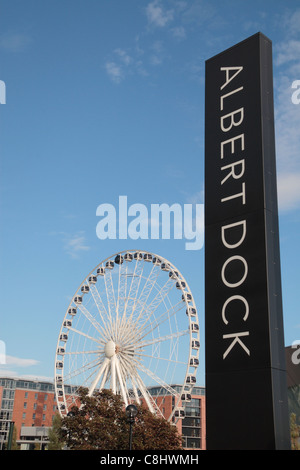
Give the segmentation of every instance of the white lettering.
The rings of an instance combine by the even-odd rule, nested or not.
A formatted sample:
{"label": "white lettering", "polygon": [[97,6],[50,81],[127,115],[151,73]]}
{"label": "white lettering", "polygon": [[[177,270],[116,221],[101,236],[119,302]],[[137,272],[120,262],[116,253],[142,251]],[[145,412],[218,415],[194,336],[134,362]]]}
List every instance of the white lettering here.
{"label": "white lettering", "polygon": [[221,96],[220,99],[220,109],[223,110],[224,104],[224,99],[244,89],[242,88],[244,87],[241,87],[237,89],[230,92],[226,94]]}
{"label": "white lettering", "polygon": [[[296,90],[293,93],[291,99],[293,104],[300,104],[300,84],[300,80],[294,80],[292,84],[292,88],[296,88]],[[297,89],[298,88],[299,86],[299,89]]]}
{"label": "white lettering", "polygon": [[[232,288],[240,286],[243,283],[247,276],[248,272],[248,266],[246,261],[243,257],[238,255],[234,255],[226,260],[226,261],[223,265],[221,273],[222,280],[224,284],[228,287]],[[234,283],[228,282],[226,278],[225,277],[225,270],[228,264],[233,262],[235,261],[237,260],[241,261],[244,266],[244,271],[243,275],[240,280]]]}
{"label": "white lettering", "polygon": [[6,85],[4,81],[2,80],[0,80],[0,104],[6,104]]}
{"label": "white lettering", "polygon": [[224,304],[222,310],[222,318],[225,324],[227,325],[228,323],[228,321],[225,315],[226,308],[229,303],[235,300],[239,300],[243,302],[245,306],[245,313],[243,319],[245,321],[247,320],[249,313],[249,305],[246,299],[243,297],[239,295],[234,295],[227,299],[227,300]]}
{"label": "white lettering", "polygon": [[[97,237],[102,240],[109,239],[116,239],[118,234],[118,239],[148,239],[150,225],[151,239],[159,239],[160,235],[164,239],[171,239],[171,227],[173,227],[173,239],[182,239],[184,231],[184,237],[190,242],[186,242],[185,247],[188,250],[198,250],[202,248],[204,243],[204,204],[184,204],[184,210],[181,205],[176,203],[170,206],[167,204],[151,204],[151,214],[149,218],[147,207],[143,204],[134,204],[128,207],[127,202],[127,196],[119,196],[118,231],[117,230],[117,216],[115,207],[111,204],[104,203],[98,206],[95,214],[102,219],[97,223],[96,230]],[[134,217],[134,219],[128,224],[128,217]],[[195,215],[193,212],[195,205]]]}
{"label": "white lettering", "polygon": [[241,141],[241,150],[243,151],[245,147],[244,140],[244,134],[241,134],[225,141],[221,142],[221,159],[225,158],[224,157],[224,146],[230,143],[231,143],[231,154],[235,153],[235,146],[234,144],[236,140],[240,139]]}
{"label": "white lettering", "polygon": [[[116,239],[116,212],[114,206],[111,204],[102,204],[97,207],[96,214],[98,216],[104,216],[107,212],[107,214],[103,219],[99,221],[96,227],[96,234],[99,239],[104,240],[107,238],[112,239]],[[107,225],[107,230],[104,229]]]}
{"label": "white lettering", "polygon": [[[246,220],[242,220],[242,221],[226,225],[221,227],[221,235],[222,241],[224,245],[225,246],[230,249],[232,249],[236,248],[242,244],[245,238],[246,234]],[[230,243],[226,241],[225,236],[225,231],[230,229],[242,225],[243,229],[241,238],[235,243]]]}
{"label": "white lettering", "polygon": [[237,343],[242,347],[247,354],[249,356],[250,356],[250,352],[249,350],[240,339],[240,337],[245,336],[249,336],[249,331],[246,332],[238,333],[223,335],[223,339],[231,338],[235,338],[234,339],[223,355],[223,360],[227,357],[229,353]]}
{"label": "white lettering", "polygon": [[120,456],[116,457],[109,454],[109,453],[105,456],[101,456],[99,462],[101,466],[101,464],[108,465],[126,465],[129,469],[133,465],[134,459],[134,457],[124,457]]}
{"label": "white lettering", "polygon": [[[192,212],[193,208],[192,204],[184,204],[184,237],[189,240],[194,240],[194,242],[186,242],[185,246],[187,250],[198,250],[202,248],[204,243],[204,205],[196,204],[196,214],[193,225],[193,215]],[[195,230],[192,229],[195,224]]]}
{"label": "white lettering", "polygon": [[151,221],[155,221],[157,222],[151,225],[151,239],[159,239],[159,231],[160,225],[159,221],[161,212],[162,218],[162,239],[170,239],[170,233],[171,211],[174,215],[174,239],[182,239],[182,212],[180,204],[174,204],[170,206],[164,203],[162,204],[151,204]]}
{"label": "white lettering", "polygon": [[119,239],[127,239],[127,196],[120,196],[119,199]]}
{"label": "white lettering", "polygon": [[300,363],[300,341],[296,341],[292,343],[292,348],[297,350],[295,351],[294,351],[291,357],[292,363],[295,365],[299,365]]}
{"label": "white lettering", "polygon": [[[241,160],[236,162],[235,162],[225,166],[221,167],[221,171],[232,168],[231,169],[231,170],[222,181],[221,184],[222,185],[231,176],[235,179],[239,179],[242,175],[243,176],[245,169],[245,160]],[[238,165],[242,166],[241,167],[240,173],[238,174],[235,173],[235,167]]]}
{"label": "white lettering", "polygon": [[[134,240],[139,239],[148,239],[148,211],[145,205],[137,203],[130,206],[128,212],[128,216],[136,216],[138,212],[139,214],[137,217],[129,223],[128,230],[128,234],[130,238]],[[139,227],[139,230],[136,229]]]}
{"label": "white lettering", "polygon": [[[221,128],[223,132],[227,132],[231,130],[233,126],[237,127],[238,126],[243,122],[244,116],[244,108],[240,108],[240,109],[233,111],[223,116],[221,116]],[[235,121],[234,116],[239,114],[240,116],[238,121]],[[229,124],[226,128],[224,122],[225,120],[229,120]]]}
{"label": "white lettering", "polygon": [[242,197],[242,200],[243,206],[246,202],[246,195],[245,188],[245,184],[243,181],[242,186],[242,192],[234,194],[234,195],[223,198],[221,200],[222,203],[235,198]]}
{"label": "white lettering", "polygon": [[[232,67],[221,67],[221,71],[225,71],[226,76],[226,80],[224,84],[220,87],[221,90],[227,86],[243,69],[243,66],[236,66]],[[234,73],[230,76],[230,72],[233,71],[237,71]]]}

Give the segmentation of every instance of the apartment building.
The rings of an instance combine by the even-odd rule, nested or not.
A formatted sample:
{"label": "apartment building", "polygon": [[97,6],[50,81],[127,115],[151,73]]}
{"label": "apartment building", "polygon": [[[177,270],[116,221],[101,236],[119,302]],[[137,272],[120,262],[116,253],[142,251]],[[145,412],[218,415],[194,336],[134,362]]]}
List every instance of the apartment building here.
{"label": "apartment building", "polygon": [[[206,417],[205,394],[205,387],[194,386],[191,394],[184,394],[185,396],[181,398],[185,404],[184,411],[178,413],[181,417],[176,424],[179,432],[182,436],[183,442],[183,446],[185,449],[206,450]],[[157,402],[166,418],[171,414],[175,401],[174,396],[167,394],[160,395],[161,391],[161,387],[149,387],[148,391]],[[172,389],[180,392],[182,386],[176,385],[172,385]]]}
{"label": "apartment building", "polygon": [[44,435],[44,440],[46,440],[45,430],[52,426],[52,421],[53,417],[57,412],[56,402],[53,383],[28,380],[18,378],[2,377],[0,380],[0,398],[1,402],[0,415],[0,448],[3,448],[3,443],[7,441],[10,424],[12,421],[17,431],[17,440],[22,440],[22,432],[29,428],[32,432],[27,432],[28,440],[31,441],[31,433],[35,437],[38,428],[44,428],[40,433]]}

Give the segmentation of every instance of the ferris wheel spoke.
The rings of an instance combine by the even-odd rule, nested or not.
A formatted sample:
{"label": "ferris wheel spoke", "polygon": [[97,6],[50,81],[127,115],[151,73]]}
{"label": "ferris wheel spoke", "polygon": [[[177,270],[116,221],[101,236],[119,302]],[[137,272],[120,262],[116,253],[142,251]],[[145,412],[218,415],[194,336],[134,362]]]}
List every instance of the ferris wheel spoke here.
{"label": "ferris wheel spoke", "polygon": [[161,303],[173,288],[174,288],[175,284],[173,279],[169,277],[168,279],[162,287],[157,293],[155,297],[149,305],[148,311],[155,311]]}
{"label": "ferris wheel spoke", "polygon": [[147,368],[143,365],[141,365],[140,368],[141,372],[142,371],[151,378],[162,388],[168,391],[172,396],[177,397],[179,396],[178,392],[174,389],[161,378],[149,369]]}
{"label": "ferris wheel spoke", "polygon": [[174,280],[170,278],[169,278],[165,284],[162,288],[157,294],[148,307],[145,308],[146,312],[146,314],[143,325],[147,324],[147,323],[154,314],[154,313],[163,301],[168,294],[174,287]]}
{"label": "ferris wheel spoke", "polygon": [[104,277],[104,281],[106,292],[106,297],[108,309],[108,316],[110,324],[113,326],[113,316],[116,311],[116,302],[114,288],[111,269],[108,269]]}
{"label": "ferris wheel spoke", "polygon": [[189,330],[184,330],[176,332],[175,332],[171,334],[154,338],[150,340],[142,342],[139,342],[138,347],[139,348],[144,348],[144,347],[152,345],[156,343],[160,343],[166,341],[178,338],[182,336],[185,336],[189,334]]}
{"label": "ferris wheel spoke", "polygon": [[138,374],[135,375],[135,380],[137,384],[138,388],[146,403],[149,409],[152,413],[155,413],[156,409],[156,407],[153,399],[145,387],[142,380],[140,378]]}
{"label": "ferris wheel spoke", "polygon": [[185,365],[186,363],[186,361],[178,361],[174,359],[166,358],[164,358],[160,356],[156,356],[148,354],[141,353],[137,353],[138,356],[142,357],[146,357],[154,359],[158,359],[160,361],[164,361],[180,365]]}
{"label": "ferris wheel spoke", "polygon": [[[123,274],[123,282],[119,282],[119,295],[120,301],[122,308],[118,308],[118,312],[120,309],[120,313],[123,311],[120,322],[120,331],[122,330],[125,323],[127,321],[126,314],[127,311],[133,310],[133,307],[136,300],[137,292],[139,287],[139,283],[134,280],[140,277],[138,273],[137,268],[143,266],[140,262],[136,264],[135,269],[133,275],[132,273],[128,274],[127,269],[127,262],[125,265],[127,270]],[[130,284],[128,296],[127,295],[127,279],[131,278],[131,282]]]}
{"label": "ferris wheel spoke", "polygon": [[141,293],[137,300],[134,310],[136,321],[139,321],[149,297],[155,285],[160,272],[159,268],[155,265],[153,265],[153,266],[148,277],[145,282]]}
{"label": "ferris wheel spoke", "polygon": [[138,388],[146,403],[150,411],[153,413],[159,414],[162,418],[163,416],[162,412],[153,398],[145,386],[142,380],[139,375],[140,374],[136,374],[135,377]]}
{"label": "ferris wheel spoke", "polygon": [[113,393],[116,394],[116,357],[117,356],[113,355],[110,361],[111,373],[111,388]]}
{"label": "ferris wheel spoke", "polygon": [[87,350],[83,351],[67,351],[63,354],[66,356],[79,355],[83,354],[81,355],[98,354],[99,354],[99,350]]}
{"label": "ferris wheel spoke", "polygon": [[138,392],[137,385],[137,383],[134,375],[131,376],[131,381],[133,393],[133,395],[135,398],[136,401],[140,406],[141,402]]}
{"label": "ferris wheel spoke", "polygon": [[106,368],[104,372],[103,376],[99,389],[99,391],[102,391],[104,387],[106,382],[109,369],[110,368]]}
{"label": "ferris wheel spoke", "polygon": [[128,277],[127,275],[128,267],[128,263],[123,261],[120,266],[119,272],[118,289],[117,307],[116,308],[117,319],[121,318],[124,313],[125,309],[126,298],[127,282]]}
{"label": "ferris wheel spoke", "polygon": [[86,307],[85,307],[81,304],[79,304],[78,307],[79,309],[87,319],[90,322],[100,335],[103,335],[103,338],[107,338],[107,330],[102,327],[89,312]]}
{"label": "ferris wheel spoke", "polygon": [[[109,338],[112,334],[112,323],[111,318],[108,314],[100,295],[96,285],[91,283],[90,286],[90,290],[96,306],[100,316],[101,324],[106,326],[106,338]],[[106,321],[109,319],[111,321]]]}
{"label": "ferris wheel spoke", "polygon": [[125,316],[127,311],[129,311],[129,318],[132,318],[132,316],[134,309],[141,280],[144,266],[143,262],[141,260],[137,260],[135,266],[134,271],[131,277],[131,281],[128,295],[127,300],[125,303],[125,306],[123,318]]}
{"label": "ferris wheel spoke", "polygon": [[118,380],[120,387],[122,397],[125,404],[126,407],[128,404],[128,398],[125,389],[125,383],[122,371],[122,367],[120,367],[120,364],[118,358],[116,358],[115,364],[116,368],[116,372]]}
{"label": "ferris wheel spoke", "polygon": [[140,338],[142,338],[146,336],[151,332],[152,332],[161,325],[165,322],[169,320],[170,318],[171,317],[184,308],[184,305],[181,300],[180,302],[165,311],[159,316],[152,321],[153,322],[143,323],[143,324],[139,329],[140,333],[144,335]]}
{"label": "ferris wheel spoke", "polygon": [[89,389],[88,396],[91,396],[93,393],[97,384],[104,373],[106,368],[107,368],[109,363],[109,359],[107,358],[105,358],[92,384]]}
{"label": "ferris wheel spoke", "polygon": [[127,355],[123,355],[123,356],[119,358],[119,360],[123,368],[123,370],[127,371],[129,373],[133,373],[140,364],[140,360],[134,356],[130,357]]}
{"label": "ferris wheel spoke", "polygon": [[75,369],[72,369],[68,374],[64,374],[64,380],[66,381],[71,380],[75,377],[82,374],[83,372],[96,368],[99,363],[99,359],[98,358],[94,360]]}
{"label": "ferris wheel spoke", "polygon": [[72,327],[70,327],[69,330],[81,336],[85,337],[85,338],[90,340],[99,344],[99,343],[103,342],[101,340],[93,337],[89,335],[88,335],[82,331],[79,330]]}
{"label": "ferris wheel spoke", "polygon": [[[165,322],[168,320],[179,311],[184,307],[184,306],[181,301],[169,309],[165,311],[157,318],[154,317],[154,321],[146,323],[145,321],[142,325],[137,325],[135,333],[138,334],[139,340],[141,342],[143,338],[147,337],[148,335],[154,331]],[[128,339],[133,337],[135,332],[131,331],[130,330]]]}

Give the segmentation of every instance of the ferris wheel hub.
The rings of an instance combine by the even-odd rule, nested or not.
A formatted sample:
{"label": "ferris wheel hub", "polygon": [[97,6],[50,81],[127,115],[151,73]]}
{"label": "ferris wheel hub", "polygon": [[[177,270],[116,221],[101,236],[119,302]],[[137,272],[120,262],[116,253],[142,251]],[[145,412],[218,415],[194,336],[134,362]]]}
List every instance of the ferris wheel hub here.
{"label": "ferris wheel hub", "polygon": [[116,351],[116,347],[115,343],[111,340],[107,342],[104,349],[105,355],[108,358],[110,358],[115,355]]}

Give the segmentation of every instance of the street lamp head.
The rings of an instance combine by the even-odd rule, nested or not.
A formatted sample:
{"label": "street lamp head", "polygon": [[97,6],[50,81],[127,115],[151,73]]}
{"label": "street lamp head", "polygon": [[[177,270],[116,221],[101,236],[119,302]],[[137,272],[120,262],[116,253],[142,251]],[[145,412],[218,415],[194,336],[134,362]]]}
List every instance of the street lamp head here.
{"label": "street lamp head", "polygon": [[127,416],[130,428],[129,435],[129,450],[133,449],[132,448],[132,428],[136,417],[138,413],[138,409],[137,408],[134,404],[131,404],[127,406],[125,411]]}
{"label": "street lamp head", "polygon": [[134,404],[131,404],[127,406],[125,412],[126,410],[126,414],[129,419],[129,420],[133,422],[138,413],[138,409],[137,408]]}

